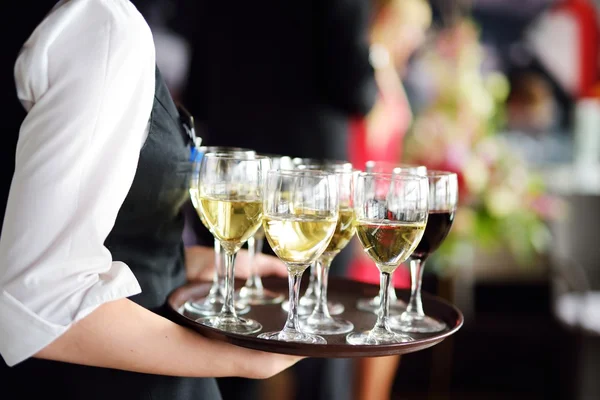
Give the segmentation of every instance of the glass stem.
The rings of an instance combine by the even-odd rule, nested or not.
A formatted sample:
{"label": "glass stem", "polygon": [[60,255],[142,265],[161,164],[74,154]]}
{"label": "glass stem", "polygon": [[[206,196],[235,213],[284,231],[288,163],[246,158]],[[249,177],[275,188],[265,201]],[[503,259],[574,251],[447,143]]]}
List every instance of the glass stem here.
{"label": "glass stem", "polygon": [[294,273],[290,272],[288,276],[289,284],[289,308],[287,320],[284,327],[283,332],[286,333],[297,333],[299,325],[298,316],[298,307],[299,295],[302,272],[298,273]]}
{"label": "glass stem", "polygon": [[223,306],[219,317],[231,317],[235,318],[236,314],[234,306],[234,274],[235,253],[224,252],[225,254],[224,260],[225,268],[225,298]]}
{"label": "glass stem", "polygon": [[386,272],[381,272],[380,277],[380,294],[382,294],[381,300],[376,323],[374,329],[374,330],[379,331],[389,331],[387,324],[389,312],[389,288],[391,281],[391,275]]}
{"label": "glass stem", "polygon": [[416,315],[423,318],[425,314],[424,314],[421,297],[421,289],[423,273],[424,269],[425,261],[420,259],[411,257],[409,265],[410,265],[411,285],[411,294],[408,306],[406,312],[410,314]]}
{"label": "glass stem", "polygon": [[219,241],[216,239],[214,240],[215,258],[215,266],[217,281],[218,289],[222,298],[226,297],[225,296],[225,271],[224,252],[223,252]]}
{"label": "glass stem", "polygon": [[328,309],[327,298],[328,276],[331,263],[331,259],[327,257],[322,257],[317,263],[317,281],[316,290],[317,300],[313,311],[310,318],[329,319],[331,316]]}
{"label": "glass stem", "polygon": [[250,237],[247,242],[248,243],[249,263],[249,274],[248,278],[245,283],[245,287],[253,290],[259,294],[263,292],[263,288],[262,281],[256,269],[254,261],[256,254],[262,252],[263,241],[264,239],[260,238]]}
{"label": "glass stem", "polygon": [[222,266],[221,257],[221,250],[220,243],[215,238],[214,243],[214,250],[215,254],[214,267],[213,281],[210,289],[208,297],[213,299],[218,298],[223,296],[221,281],[221,275],[220,270]]}
{"label": "glass stem", "polygon": [[314,262],[310,267],[310,271],[309,282],[305,292],[304,297],[311,297],[315,296],[316,292],[316,286],[318,278],[317,267],[317,262]]}
{"label": "glass stem", "polygon": [[396,303],[398,301],[397,297],[393,283],[393,274],[390,274],[390,280],[391,282],[389,286],[389,303],[392,304]]}

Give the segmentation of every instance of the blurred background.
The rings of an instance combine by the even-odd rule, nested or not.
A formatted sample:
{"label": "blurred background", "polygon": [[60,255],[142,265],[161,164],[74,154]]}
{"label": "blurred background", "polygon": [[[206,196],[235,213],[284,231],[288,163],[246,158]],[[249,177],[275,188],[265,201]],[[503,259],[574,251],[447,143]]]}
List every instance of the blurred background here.
{"label": "blurred background", "polygon": [[[159,66],[175,98],[193,112],[205,144],[250,147],[261,152],[291,156],[349,160],[360,169],[368,159],[415,164],[458,172],[460,181],[460,205],[449,237],[427,266],[423,288],[456,304],[465,315],[465,325],[455,336],[430,349],[391,360],[307,360],[268,381],[220,380],[225,399],[563,399],[600,400],[600,159],[599,0],[305,0],[301,2],[261,1],[133,0],[153,29]],[[5,129],[18,129],[24,114],[16,99],[12,71],[18,49],[54,2],[9,2],[8,18],[19,23],[4,36],[3,103],[10,105],[5,118]],[[336,261],[331,273],[377,283],[377,272],[352,245]],[[400,268],[393,279],[398,289],[410,285],[407,268]],[[12,162],[12,153],[1,157]]]}

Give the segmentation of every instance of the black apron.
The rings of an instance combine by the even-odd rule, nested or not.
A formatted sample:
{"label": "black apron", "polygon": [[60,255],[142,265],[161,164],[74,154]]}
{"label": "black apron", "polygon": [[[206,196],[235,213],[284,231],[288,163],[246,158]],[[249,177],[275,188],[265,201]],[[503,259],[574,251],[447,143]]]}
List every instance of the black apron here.
{"label": "black apron", "polygon": [[[186,140],[187,136],[180,120],[178,111],[157,68],[155,96],[152,110],[149,134],[142,148],[136,174],[129,192],[119,212],[114,226],[105,243],[112,254],[114,260],[123,261],[130,267],[140,284],[143,292],[130,298],[142,306],[160,314],[168,292],[185,282],[184,253],[182,234],[184,221],[181,209],[189,197],[188,187],[191,169],[189,160],[190,150]],[[182,378],[162,376],[83,366],[44,360],[30,359],[10,368],[0,361],[0,398],[8,400],[35,399],[54,397],[61,399],[135,400],[139,399],[156,400],[221,399],[215,379]]]}

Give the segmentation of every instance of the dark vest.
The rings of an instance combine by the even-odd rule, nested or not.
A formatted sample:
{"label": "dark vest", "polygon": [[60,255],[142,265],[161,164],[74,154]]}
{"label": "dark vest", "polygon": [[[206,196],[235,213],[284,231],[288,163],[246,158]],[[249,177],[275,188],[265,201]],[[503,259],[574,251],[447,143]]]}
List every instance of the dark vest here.
{"label": "dark vest", "polygon": [[[188,187],[190,174],[189,149],[186,143],[186,135],[176,107],[157,68],[156,73],[156,86],[149,133],[141,151],[137,170],[130,190],[119,212],[114,226],[105,243],[115,260],[123,261],[130,267],[141,285],[142,293],[131,298],[142,306],[159,313],[169,292],[185,281],[182,233],[184,220],[181,208],[188,198]],[[32,399],[54,397],[62,399],[135,400],[141,399],[156,400],[221,399],[215,379],[178,378],[143,374],[101,368],[87,367],[43,360],[30,359],[12,368],[0,362],[0,398],[13,399]]]}

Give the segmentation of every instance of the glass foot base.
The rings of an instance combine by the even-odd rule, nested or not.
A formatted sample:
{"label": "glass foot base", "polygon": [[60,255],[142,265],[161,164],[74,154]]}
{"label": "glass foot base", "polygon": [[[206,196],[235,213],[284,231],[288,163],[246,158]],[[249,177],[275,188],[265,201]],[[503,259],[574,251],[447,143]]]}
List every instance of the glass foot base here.
{"label": "glass foot base", "polygon": [[339,318],[334,318],[322,316],[311,316],[300,320],[300,325],[303,332],[322,335],[331,335],[342,334],[350,332],[354,329],[354,325],[349,321]]}
{"label": "glass foot base", "polygon": [[353,345],[378,345],[391,344],[404,343],[414,341],[414,339],[407,335],[390,331],[385,331],[381,330],[376,332],[373,330],[370,331],[349,333],[346,338],[347,343]]}
{"label": "glass foot base", "polygon": [[[356,305],[357,309],[363,311],[367,312],[371,312],[377,314],[379,310],[380,300],[378,295],[376,297],[368,299],[362,299],[358,301]],[[389,310],[389,314],[394,315],[403,313],[406,309],[407,305],[404,301],[397,299],[393,301],[390,299]]]}
{"label": "glass foot base", "polygon": [[[184,307],[185,311],[195,314],[203,316],[217,316],[221,312],[224,302],[208,298],[203,299],[198,301],[192,302],[185,302]],[[241,302],[236,302],[235,307],[237,315],[242,315],[247,314],[250,310],[250,306]]]}
{"label": "glass foot base", "polygon": [[246,319],[233,316],[228,316],[224,317],[218,316],[212,317],[200,318],[195,321],[200,324],[227,332],[245,335],[258,332],[262,329],[262,325],[256,321],[250,319]]}
{"label": "glass foot base", "polygon": [[445,323],[427,316],[420,316],[417,314],[410,314],[405,312],[399,316],[390,317],[388,321],[389,327],[395,331],[413,333],[432,333],[444,331],[447,327]]}
{"label": "glass foot base", "polygon": [[299,332],[288,332],[281,331],[277,332],[269,332],[258,335],[259,339],[271,340],[275,340],[289,342],[295,342],[313,344],[326,344],[327,342],[324,338],[320,336],[307,333]]}
{"label": "glass foot base", "polygon": [[260,290],[256,288],[242,287],[236,294],[236,299],[244,303],[252,305],[258,305],[277,304],[282,302],[285,298],[284,294],[277,293],[264,289]]}
{"label": "glass foot base", "polygon": [[[302,302],[302,298],[298,307],[298,316],[306,316],[311,315],[313,311],[316,303],[314,302],[307,302],[309,301]],[[337,302],[333,302],[328,302],[329,315],[339,315],[343,313],[345,309],[343,304]],[[282,302],[282,308],[286,313],[289,312],[289,301]]]}

